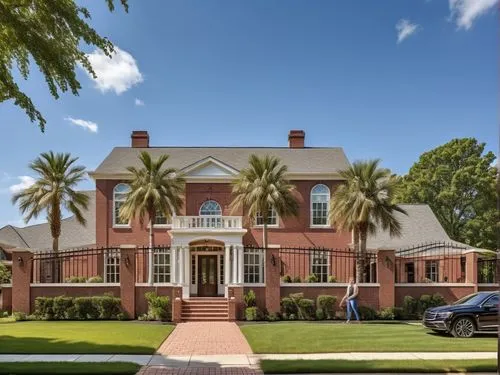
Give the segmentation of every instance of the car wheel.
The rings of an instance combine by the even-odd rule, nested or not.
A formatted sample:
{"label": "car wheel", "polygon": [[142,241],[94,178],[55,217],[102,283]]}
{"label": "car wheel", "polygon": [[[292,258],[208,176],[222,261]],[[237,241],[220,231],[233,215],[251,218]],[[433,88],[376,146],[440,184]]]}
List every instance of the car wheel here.
{"label": "car wheel", "polygon": [[452,333],[454,337],[467,338],[471,338],[474,334],[475,328],[474,323],[472,319],[468,317],[460,317],[455,320],[455,321],[453,325]]}

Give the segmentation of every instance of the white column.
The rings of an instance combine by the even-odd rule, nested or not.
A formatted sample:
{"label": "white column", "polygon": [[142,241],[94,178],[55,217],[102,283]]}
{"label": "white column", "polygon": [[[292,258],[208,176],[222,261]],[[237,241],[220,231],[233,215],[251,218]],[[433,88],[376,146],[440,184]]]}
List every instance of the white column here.
{"label": "white column", "polygon": [[190,274],[191,270],[191,258],[189,245],[184,248],[185,263],[184,267],[185,271],[184,276],[184,283],[189,286],[191,282],[191,278]]}
{"label": "white column", "polygon": [[171,283],[176,283],[177,279],[176,264],[177,266],[177,248],[178,247],[174,246],[172,247],[171,248]]}
{"label": "white column", "polygon": [[230,245],[226,245],[225,247],[224,262],[224,282],[226,285],[230,284],[230,275],[231,277],[230,271],[231,273],[230,264]]}
{"label": "white column", "polygon": [[243,284],[244,282],[244,249],[242,245],[239,245],[238,248],[239,257],[238,255],[239,264],[238,281],[239,284]]}
{"label": "white column", "polygon": [[237,263],[238,257],[238,253],[236,248],[233,244],[232,249],[233,260],[232,265],[232,276],[231,283],[233,283],[233,284],[237,282],[237,272],[238,266],[237,268],[238,261]]}
{"label": "white column", "polygon": [[185,269],[184,264],[185,266],[185,260],[184,247],[178,247],[179,253],[179,274],[178,281],[182,286],[184,283],[184,273]]}

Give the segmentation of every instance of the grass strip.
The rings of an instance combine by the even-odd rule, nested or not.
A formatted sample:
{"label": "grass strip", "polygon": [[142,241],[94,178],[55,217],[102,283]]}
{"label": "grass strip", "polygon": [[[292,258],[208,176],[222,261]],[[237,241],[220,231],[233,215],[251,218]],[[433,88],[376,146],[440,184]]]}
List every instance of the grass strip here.
{"label": "grass strip", "polygon": [[5,362],[0,364],[0,374],[20,375],[29,374],[37,375],[46,374],[67,374],[90,375],[94,374],[113,375],[132,375],[137,373],[141,366],[134,363],[120,362],[93,363],[77,362]]}

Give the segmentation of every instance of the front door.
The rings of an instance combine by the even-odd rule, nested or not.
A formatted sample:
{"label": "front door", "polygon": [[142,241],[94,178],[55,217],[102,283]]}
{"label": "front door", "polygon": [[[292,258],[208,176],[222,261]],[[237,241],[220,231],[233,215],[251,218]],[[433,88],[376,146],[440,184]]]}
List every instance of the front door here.
{"label": "front door", "polygon": [[203,297],[208,297],[217,296],[217,255],[198,255],[198,296]]}

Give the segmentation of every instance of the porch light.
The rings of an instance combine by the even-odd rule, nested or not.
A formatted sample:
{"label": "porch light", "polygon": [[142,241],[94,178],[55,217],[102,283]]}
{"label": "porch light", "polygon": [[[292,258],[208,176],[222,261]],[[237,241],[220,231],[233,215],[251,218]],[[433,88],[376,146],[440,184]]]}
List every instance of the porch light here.
{"label": "porch light", "polygon": [[124,260],[126,268],[127,266],[127,269],[130,265],[130,260],[128,255],[127,255]]}
{"label": "porch light", "polygon": [[21,266],[22,266],[24,262],[22,257],[19,256],[17,260],[18,261],[18,265]]}

